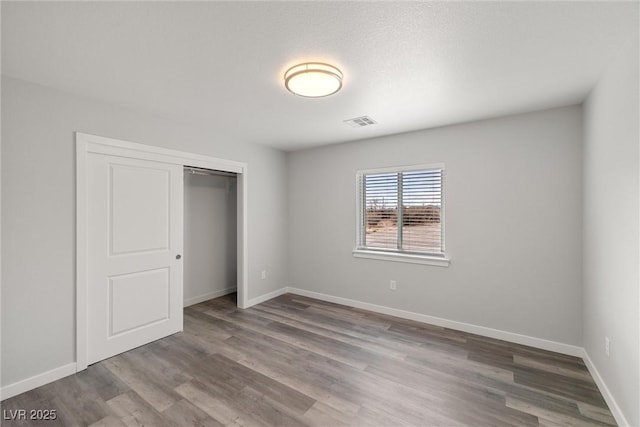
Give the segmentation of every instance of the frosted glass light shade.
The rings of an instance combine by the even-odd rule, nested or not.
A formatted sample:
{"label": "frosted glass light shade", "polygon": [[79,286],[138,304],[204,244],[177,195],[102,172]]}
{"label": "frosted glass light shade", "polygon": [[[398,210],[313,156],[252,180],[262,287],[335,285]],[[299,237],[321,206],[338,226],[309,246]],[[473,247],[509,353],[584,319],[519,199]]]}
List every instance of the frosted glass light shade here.
{"label": "frosted glass light shade", "polygon": [[311,62],[296,65],[288,69],[284,75],[285,83],[285,87],[291,92],[296,95],[313,98],[329,96],[335,93],[341,89],[343,75],[339,69],[328,64]]}

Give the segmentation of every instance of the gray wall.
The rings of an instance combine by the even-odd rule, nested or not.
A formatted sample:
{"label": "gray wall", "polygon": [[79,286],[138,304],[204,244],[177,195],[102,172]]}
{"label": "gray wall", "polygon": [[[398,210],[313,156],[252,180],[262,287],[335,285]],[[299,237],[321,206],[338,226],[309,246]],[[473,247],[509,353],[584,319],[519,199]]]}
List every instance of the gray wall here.
{"label": "gray wall", "polygon": [[236,289],[237,277],[237,234],[236,225],[237,179],[233,177],[206,175],[197,175],[186,173],[184,179],[184,298],[185,306],[228,293]]}
{"label": "gray wall", "polygon": [[[78,131],[248,163],[248,265],[249,299],[285,286],[287,269],[286,246],[282,236],[286,236],[286,156],[280,151],[233,141],[214,131],[84,99],[13,79],[2,78],[2,308],[2,385],[7,385],[73,362],[75,358],[75,153],[74,131]],[[268,270],[267,279],[260,280],[260,270]]]}
{"label": "gray wall", "polygon": [[[602,76],[585,103],[584,134],[585,145],[584,152],[584,348],[631,425],[640,425],[639,326],[640,322],[639,303],[639,190],[639,131],[638,36],[636,32],[633,45],[621,52],[618,58]],[[604,346],[605,336],[610,338],[610,357],[605,356]]]}
{"label": "gray wall", "polygon": [[[559,342],[576,346],[582,343],[581,212],[582,207],[581,166],[581,107],[571,107],[293,152],[289,154],[289,285],[298,288]],[[391,166],[445,162],[446,186],[446,245],[452,262],[449,268],[354,258],[356,209],[355,198],[355,176],[357,170]],[[389,291],[389,279],[398,280],[398,291]]]}

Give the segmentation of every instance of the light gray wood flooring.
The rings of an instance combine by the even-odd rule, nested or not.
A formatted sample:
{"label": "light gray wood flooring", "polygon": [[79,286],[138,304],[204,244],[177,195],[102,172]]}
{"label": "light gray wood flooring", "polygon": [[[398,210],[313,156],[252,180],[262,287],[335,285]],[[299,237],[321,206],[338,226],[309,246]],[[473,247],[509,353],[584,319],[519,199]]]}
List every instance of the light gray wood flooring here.
{"label": "light gray wood flooring", "polygon": [[42,425],[81,426],[454,426],[610,426],[616,424],[602,396],[581,359],[421,323],[288,294],[243,311],[235,308],[235,294],[185,308],[184,332],[163,339],[90,366],[87,370],[1,402],[5,417],[18,409],[56,409],[57,420],[44,422],[3,420],[2,426]]}

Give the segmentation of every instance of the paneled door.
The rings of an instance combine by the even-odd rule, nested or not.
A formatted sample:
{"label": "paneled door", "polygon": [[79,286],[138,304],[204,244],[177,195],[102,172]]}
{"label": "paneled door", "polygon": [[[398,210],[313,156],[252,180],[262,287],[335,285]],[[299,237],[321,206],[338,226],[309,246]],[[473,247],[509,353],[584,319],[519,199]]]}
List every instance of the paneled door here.
{"label": "paneled door", "polygon": [[87,362],[91,364],[182,330],[182,290],[183,171],[181,165],[94,153],[88,153],[87,158],[87,323]]}

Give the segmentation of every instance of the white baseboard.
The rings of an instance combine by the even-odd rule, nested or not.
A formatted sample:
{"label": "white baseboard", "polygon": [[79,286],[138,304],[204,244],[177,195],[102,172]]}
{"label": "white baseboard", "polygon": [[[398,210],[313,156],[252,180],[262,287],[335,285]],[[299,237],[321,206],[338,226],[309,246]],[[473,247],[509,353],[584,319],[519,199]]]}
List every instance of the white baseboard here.
{"label": "white baseboard", "polygon": [[3,400],[31,390],[65,377],[76,373],[76,363],[74,362],[51,370],[3,387],[0,390],[0,399]]}
{"label": "white baseboard", "polygon": [[284,287],[268,293],[255,298],[253,298],[247,301],[247,306],[244,308],[248,308],[255,305],[269,300],[275,298],[288,292],[290,292],[290,288]]}
{"label": "white baseboard", "polygon": [[228,288],[212,292],[195,297],[190,298],[183,301],[183,307],[186,307],[202,302],[215,298],[226,295],[231,293],[236,292],[237,287]]}
{"label": "white baseboard", "polygon": [[582,357],[588,369],[605,400],[609,408],[617,423],[621,427],[630,426],[630,425],[614,398],[593,362],[590,358],[585,348]]}
{"label": "white baseboard", "polygon": [[349,299],[296,288],[288,287],[285,292],[280,292],[279,295],[287,292],[334,303],[350,306],[375,312],[453,329],[533,347],[578,357],[582,357],[584,352],[582,347],[575,346],[548,340],[490,328],[446,319],[428,315],[407,311]]}

